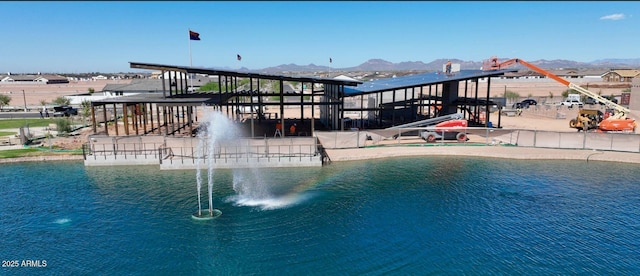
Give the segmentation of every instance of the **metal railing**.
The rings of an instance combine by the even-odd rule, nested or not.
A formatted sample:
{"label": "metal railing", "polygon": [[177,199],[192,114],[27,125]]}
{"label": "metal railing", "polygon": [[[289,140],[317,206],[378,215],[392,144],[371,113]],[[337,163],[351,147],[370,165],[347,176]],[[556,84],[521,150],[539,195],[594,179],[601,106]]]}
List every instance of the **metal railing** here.
{"label": "metal railing", "polygon": [[303,138],[286,138],[241,139],[232,143],[222,144],[217,144],[211,149],[205,146],[199,150],[196,142],[190,141],[186,142],[166,141],[162,143],[145,142],[142,137],[139,142],[119,142],[115,139],[101,142],[87,143],[82,146],[84,159],[102,160],[124,158],[122,159],[151,158],[157,159],[160,163],[167,162],[196,163],[198,159],[204,160],[211,158],[213,162],[219,162],[237,161],[253,159],[258,161],[262,160],[277,161],[287,159],[291,161],[317,158],[321,153],[316,138],[307,137]]}
{"label": "metal railing", "polygon": [[[585,149],[609,151],[634,152],[640,153],[640,135],[634,133],[612,132],[568,132],[495,128],[470,127],[466,128],[441,128],[437,130],[426,128],[408,128],[388,130],[354,131],[339,131],[324,133],[321,141],[326,148],[359,148],[369,146],[386,145],[395,145],[424,143],[439,145],[444,143],[461,144],[480,144],[491,145],[502,144],[526,147],[566,149]],[[439,134],[437,139],[431,143],[427,142],[419,134],[425,131]],[[466,133],[470,140],[456,141],[451,133],[445,136],[446,132],[459,132]],[[364,138],[382,133],[387,137],[379,140]]]}
{"label": "metal railing", "polygon": [[233,161],[236,162],[248,162],[252,161],[260,162],[261,160],[272,161],[280,161],[284,160],[293,161],[307,159],[312,160],[320,154],[317,144],[300,144],[298,145],[271,145],[267,146],[257,145],[248,146],[228,145],[217,146],[211,149],[205,147],[199,151],[193,147],[166,147],[160,148],[160,153],[163,157],[160,163],[165,162],[196,163],[200,160],[211,160],[212,163]]}
{"label": "metal railing", "polygon": [[102,144],[93,144],[87,143],[82,146],[83,155],[85,160],[91,158],[95,160],[111,158],[116,159],[121,158],[125,159],[130,158],[136,159],[137,158],[144,158],[146,159],[151,158],[160,159],[162,151],[160,150],[164,147],[162,143],[124,143]]}
{"label": "metal railing", "polygon": [[512,130],[508,137],[503,135],[501,138],[504,143],[513,144],[518,146],[542,148],[575,149],[584,149],[610,151],[633,152],[640,153],[640,135],[633,133],[611,132],[560,132],[532,130]]}

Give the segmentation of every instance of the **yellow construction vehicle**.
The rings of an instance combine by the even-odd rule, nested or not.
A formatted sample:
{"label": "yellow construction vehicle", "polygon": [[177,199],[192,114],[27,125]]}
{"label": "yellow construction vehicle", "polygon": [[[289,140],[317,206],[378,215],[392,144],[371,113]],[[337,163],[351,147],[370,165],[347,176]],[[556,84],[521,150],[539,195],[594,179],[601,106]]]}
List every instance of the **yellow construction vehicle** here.
{"label": "yellow construction vehicle", "polygon": [[602,103],[615,112],[615,114],[608,113],[603,116],[597,115],[601,111],[593,110],[587,110],[581,109],[577,118],[571,120],[569,126],[581,130],[595,129],[599,131],[610,132],[635,132],[636,124],[635,120],[631,118],[627,118],[627,114],[630,113],[630,110],[608,99],[581,87],[547,71],[525,61],[517,58],[508,60],[503,62],[499,62],[497,57],[493,57],[488,60],[485,60],[483,64],[483,70],[500,70],[517,63],[521,64],[556,81],[589,97],[592,98],[598,102]]}
{"label": "yellow construction vehicle", "polygon": [[580,109],[576,118],[570,120],[570,127],[578,129],[578,131],[582,130],[585,131],[593,129],[598,129],[599,125],[603,119],[604,115],[602,111],[598,110],[590,109]]}

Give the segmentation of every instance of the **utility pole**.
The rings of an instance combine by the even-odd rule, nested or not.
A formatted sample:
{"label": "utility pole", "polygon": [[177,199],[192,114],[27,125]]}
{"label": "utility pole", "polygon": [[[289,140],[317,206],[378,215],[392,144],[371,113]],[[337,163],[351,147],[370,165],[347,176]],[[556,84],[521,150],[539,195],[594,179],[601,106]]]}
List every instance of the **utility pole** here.
{"label": "utility pole", "polygon": [[25,92],[26,91],[22,90],[23,94],[24,106],[24,112],[27,112],[27,108],[26,99]]}

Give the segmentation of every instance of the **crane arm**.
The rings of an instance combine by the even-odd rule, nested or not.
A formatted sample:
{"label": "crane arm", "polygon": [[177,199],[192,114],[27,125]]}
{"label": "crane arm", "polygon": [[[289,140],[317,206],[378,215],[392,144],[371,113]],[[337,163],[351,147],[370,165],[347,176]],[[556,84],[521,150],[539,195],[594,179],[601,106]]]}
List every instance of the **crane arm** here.
{"label": "crane arm", "polygon": [[497,58],[493,56],[490,60],[490,64],[486,70],[499,70],[505,68],[514,64],[519,63],[539,73],[560,83],[585,95],[605,104],[607,106],[614,109],[618,112],[615,116],[617,118],[625,118],[626,114],[630,113],[630,110],[622,106],[617,104],[610,100],[568,81],[539,67],[525,61],[517,58],[508,60],[501,63],[497,63]]}

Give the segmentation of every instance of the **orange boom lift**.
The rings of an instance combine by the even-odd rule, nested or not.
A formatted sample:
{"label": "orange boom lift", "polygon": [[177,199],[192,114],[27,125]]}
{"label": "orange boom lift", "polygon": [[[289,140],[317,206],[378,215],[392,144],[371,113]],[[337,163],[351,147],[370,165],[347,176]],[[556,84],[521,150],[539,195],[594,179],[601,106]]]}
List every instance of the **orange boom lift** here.
{"label": "orange boom lift", "polygon": [[[517,63],[521,64],[564,85],[598,101],[615,110],[616,114],[608,117],[597,122],[597,129],[600,131],[611,132],[609,131],[626,132],[634,132],[637,124],[634,119],[627,118],[627,114],[630,113],[630,110],[610,100],[568,81],[560,77],[521,59],[515,58],[500,63],[497,57],[493,57],[483,62],[483,70],[488,71],[503,69]],[[570,127],[579,129],[587,130],[586,123],[580,119],[580,114],[577,119],[572,119],[570,122]]]}

